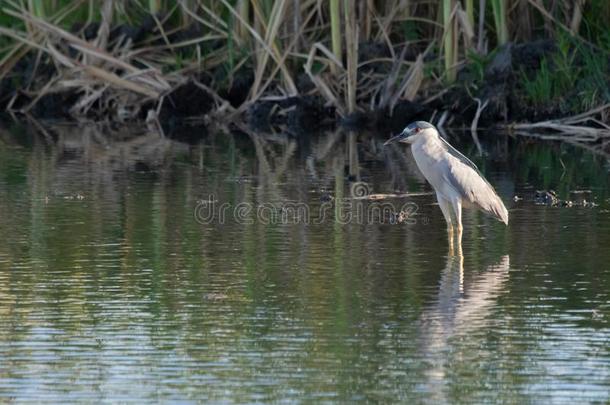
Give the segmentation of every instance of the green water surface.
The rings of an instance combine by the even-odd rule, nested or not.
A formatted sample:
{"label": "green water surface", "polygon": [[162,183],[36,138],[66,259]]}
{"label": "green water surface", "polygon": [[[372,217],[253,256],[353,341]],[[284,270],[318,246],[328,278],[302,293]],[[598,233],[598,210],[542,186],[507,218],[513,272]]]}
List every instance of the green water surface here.
{"label": "green water surface", "polygon": [[[463,260],[449,255],[444,221],[431,191],[417,172],[406,147],[381,148],[382,139],[363,134],[257,135],[213,133],[191,146],[149,132],[62,126],[43,134],[31,125],[15,125],[0,130],[0,402],[178,402],[182,403],[333,402],[396,402],[609,403],[610,391],[610,165],[605,157],[571,146],[520,141],[491,133],[484,144],[485,156],[479,156],[465,134],[460,147],[475,160],[506,203],[511,217],[508,227],[478,212],[464,213]],[[535,205],[535,190],[555,189],[560,197],[578,202],[572,208]],[[381,200],[387,209],[374,210],[378,202],[351,197],[356,186],[366,193],[417,194]],[[401,223],[392,223],[391,211],[405,208],[410,216]]]}

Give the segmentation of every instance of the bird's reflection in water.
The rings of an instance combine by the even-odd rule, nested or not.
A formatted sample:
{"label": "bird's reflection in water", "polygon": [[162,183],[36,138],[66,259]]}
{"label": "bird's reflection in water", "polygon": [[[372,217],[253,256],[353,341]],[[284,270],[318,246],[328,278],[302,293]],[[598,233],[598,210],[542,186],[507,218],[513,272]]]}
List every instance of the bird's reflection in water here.
{"label": "bird's reflection in water", "polygon": [[463,256],[449,254],[441,277],[437,299],[433,303],[424,309],[420,318],[420,352],[428,365],[425,371],[425,385],[422,389],[429,392],[437,399],[445,402],[448,370],[456,366],[453,362],[472,361],[472,354],[462,353],[462,338],[466,340],[467,347],[474,348],[472,339],[480,339],[479,330],[490,327],[489,323],[493,321],[492,313],[498,297],[503,290],[508,277],[509,267],[509,256],[505,255],[496,263],[488,266],[480,273],[472,275],[467,273],[465,282]]}

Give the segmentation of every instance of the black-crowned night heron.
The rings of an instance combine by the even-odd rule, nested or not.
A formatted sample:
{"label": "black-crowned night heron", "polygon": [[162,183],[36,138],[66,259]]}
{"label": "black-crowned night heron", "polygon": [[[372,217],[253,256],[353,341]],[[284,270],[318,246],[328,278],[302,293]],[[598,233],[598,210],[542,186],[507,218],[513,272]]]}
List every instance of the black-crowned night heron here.
{"label": "black-crowned night heron", "polygon": [[447,224],[450,241],[452,246],[454,226],[457,231],[458,241],[461,242],[462,232],[462,222],[461,217],[462,207],[475,207],[493,216],[507,225],[508,221],[508,212],[502,201],[491,186],[484,178],[475,165],[440,136],[436,128],[428,122],[418,121],[408,125],[401,133],[384,142],[384,146],[396,141],[411,144],[411,151],[418,167],[424,176],[436,192],[437,200]]}

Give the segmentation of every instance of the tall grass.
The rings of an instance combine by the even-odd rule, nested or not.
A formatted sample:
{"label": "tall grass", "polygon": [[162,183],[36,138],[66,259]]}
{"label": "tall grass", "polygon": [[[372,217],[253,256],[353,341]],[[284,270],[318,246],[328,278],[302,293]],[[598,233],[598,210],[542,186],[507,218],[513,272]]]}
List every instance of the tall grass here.
{"label": "tall grass", "polygon": [[605,103],[610,103],[610,79],[608,75],[608,56],[586,44],[579,43],[565,31],[558,35],[557,48],[552,54],[542,59],[540,68],[533,76],[521,71],[521,82],[525,95],[525,99],[537,107],[553,108],[568,111],[577,111],[588,110]]}
{"label": "tall grass", "polygon": [[[133,0],[128,2],[81,0],[27,1],[5,0],[0,3],[0,81],[22,60],[39,65],[46,62],[59,68],[54,83],[30,81],[27,92],[57,91],[67,84],[84,86],[86,98],[104,92],[105,80],[111,80],[111,87],[157,99],[190,76],[205,74],[210,78],[207,88],[215,92],[234,82],[240,71],[251,71],[253,77],[249,95],[242,107],[262,97],[282,97],[305,93],[318,94],[345,115],[368,105],[390,105],[379,101],[414,97],[414,90],[420,96],[455,81],[474,43],[499,46],[514,40],[531,40],[541,37],[558,37],[561,31],[569,30],[579,44],[592,44],[603,53],[609,51],[610,35],[606,17],[610,18],[610,2],[603,0],[576,2],[505,0],[387,0],[184,0],[177,2],[158,0]],[[601,90],[608,66],[597,58],[583,54],[590,73]],[[548,90],[544,70],[539,78],[526,78],[532,85],[532,100]],[[477,46],[480,61],[493,49]],[[363,41],[386,50],[372,54]],[[302,73],[307,74],[314,87],[302,85]],[[387,82],[390,78],[396,83],[410,84],[397,86]],[[484,3],[492,10],[484,14]],[[141,36],[131,35],[139,30],[143,32]],[[547,60],[546,70],[553,67]]]}
{"label": "tall grass", "polygon": [[[342,37],[341,33],[340,0],[330,0],[330,14],[331,36],[332,49],[333,53],[337,60],[341,61],[342,55]],[[331,69],[336,75],[337,71],[337,68],[335,64],[331,65]]]}
{"label": "tall grass", "polygon": [[466,13],[468,20],[469,24],[473,27],[475,22],[474,17],[474,0],[465,0],[466,4],[465,5]]}
{"label": "tall grass", "polygon": [[444,32],[443,35],[444,55],[445,67],[445,72],[447,76],[447,80],[452,83],[456,78],[456,64],[458,56],[457,43],[457,30],[455,17],[455,0],[443,0],[442,8]]}
{"label": "tall grass", "polygon": [[507,23],[507,0],[490,0],[492,7],[495,26],[498,45],[503,45],[507,43],[509,39]]}

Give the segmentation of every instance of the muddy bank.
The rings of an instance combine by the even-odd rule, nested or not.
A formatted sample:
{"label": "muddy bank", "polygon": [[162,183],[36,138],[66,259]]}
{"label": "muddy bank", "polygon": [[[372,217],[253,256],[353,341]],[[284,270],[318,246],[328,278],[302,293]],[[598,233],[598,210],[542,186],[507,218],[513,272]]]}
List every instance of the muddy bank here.
{"label": "muddy bank", "polygon": [[[509,44],[497,50],[485,65],[470,63],[460,70],[456,84],[449,87],[433,85],[411,100],[401,99],[391,108],[362,108],[356,113],[343,115],[316,92],[311,80],[304,74],[297,75],[297,89],[302,95],[284,98],[262,97],[252,103],[248,101],[255,74],[251,68],[244,66],[237,70],[230,81],[219,80],[219,69],[191,74],[190,78],[161,93],[159,99],[140,102],[138,98],[100,98],[83,107],[83,90],[76,87],[54,92],[32,91],[34,84],[54,80],[59,73],[50,61],[33,57],[23,57],[0,83],[0,109],[27,113],[42,119],[82,119],[120,121],[156,121],[169,133],[188,133],[186,141],[195,141],[205,135],[206,121],[229,115],[231,120],[242,119],[255,129],[265,131],[277,126],[284,126],[296,134],[337,126],[356,129],[370,129],[385,133],[398,131],[414,120],[442,121],[449,126],[470,126],[479,105],[485,103],[479,118],[479,126],[488,127],[500,122],[537,121],[566,114],[560,108],[535,106],[524,102],[520,81],[527,75],[534,76],[541,68],[542,62],[558,51],[554,41],[545,40],[521,44]],[[146,37],[151,28],[144,24],[138,28],[120,26],[111,30],[111,39],[119,41],[131,40],[136,42]],[[378,44],[362,44],[363,59],[386,58],[390,55],[385,46]],[[391,74],[388,65],[380,62],[370,64],[360,70],[359,75],[368,73]],[[186,29],[175,34],[187,39],[199,34]],[[97,32],[97,27],[87,27],[83,31],[86,39],[88,33]],[[406,59],[417,59],[417,53],[401,55]],[[365,100],[358,100],[360,106],[373,105]],[[188,126],[189,131],[175,131]]]}
{"label": "muddy bank", "polygon": [[[295,97],[274,101],[258,101],[249,107],[247,117],[249,124],[255,128],[265,128],[275,125],[286,124],[296,130],[317,128],[333,125],[339,125],[347,128],[377,130],[383,132],[399,130],[414,120],[430,120],[439,121],[442,115],[446,113],[445,124],[453,126],[469,127],[475,116],[479,102],[486,103],[480,114],[478,122],[481,127],[493,126],[498,123],[519,122],[533,122],[565,116],[569,112],[559,107],[560,103],[550,104],[546,106],[528,104],[524,99],[520,81],[525,75],[534,76],[538,73],[544,60],[550,58],[557,50],[556,43],[550,39],[521,44],[509,44],[496,52],[482,72],[482,77],[477,77],[471,71],[482,68],[467,65],[461,70],[456,83],[452,86],[432,88],[423,95],[412,100],[402,99],[391,109],[362,109],[356,113],[339,116],[335,108],[328,106],[320,96]],[[388,73],[386,66],[372,64],[369,69]],[[378,53],[372,56],[378,57],[389,56],[378,48],[374,48]],[[566,94],[567,98],[575,95]]]}

